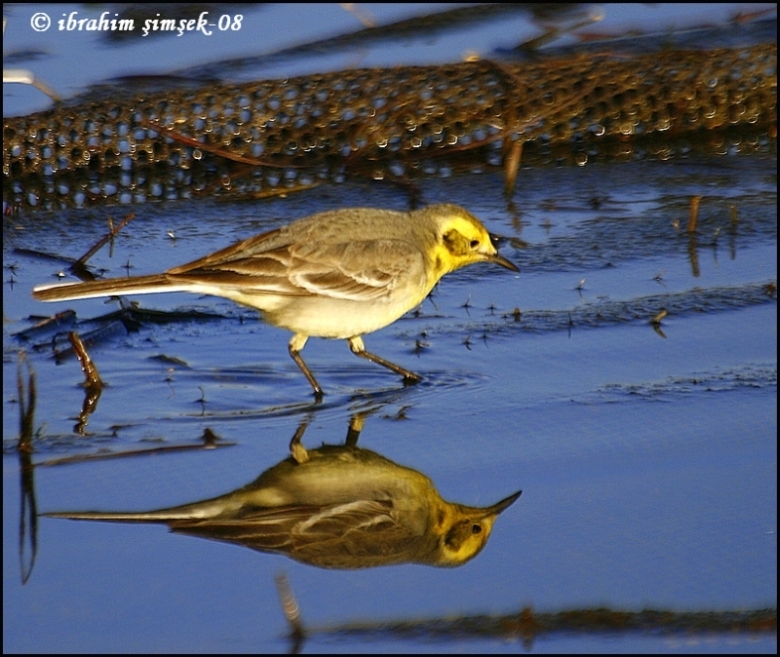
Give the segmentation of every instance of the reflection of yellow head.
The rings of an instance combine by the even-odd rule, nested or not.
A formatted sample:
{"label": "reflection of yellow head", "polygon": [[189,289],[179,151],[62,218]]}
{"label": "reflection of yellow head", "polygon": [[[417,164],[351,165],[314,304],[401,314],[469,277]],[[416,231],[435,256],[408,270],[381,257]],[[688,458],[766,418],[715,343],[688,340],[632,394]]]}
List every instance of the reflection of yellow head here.
{"label": "reflection of yellow head", "polygon": [[442,507],[440,514],[440,522],[437,530],[442,532],[440,543],[438,547],[438,561],[434,565],[443,566],[458,566],[468,561],[477,555],[484,547],[490,535],[494,523],[499,514],[517,500],[522,492],[518,492],[490,507],[484,508],[470,507],[462,505],[444,503],[448,507]]}

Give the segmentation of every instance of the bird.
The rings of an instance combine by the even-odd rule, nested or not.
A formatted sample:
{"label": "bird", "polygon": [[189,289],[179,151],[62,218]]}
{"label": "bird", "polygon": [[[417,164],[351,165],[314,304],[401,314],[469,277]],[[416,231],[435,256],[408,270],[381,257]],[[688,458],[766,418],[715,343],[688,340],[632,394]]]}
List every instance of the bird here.
{"label": "bird", "polygon": [[518,266],[497,253],[497,240],[474,215],[458,205],[444,203],[406,212],[375,208],[344,208],[321,212],[239,242],[204,257],[158,274],[36,286],[32,294],[38,301],[60,301],[119,295],[183,291],[223,297],[260,311],[267,323],[293,332],[287,350],[312,387],[316,397],[321,398],[323,390],[300,354],[310,337],[345,339],[353,353],[400,374],[406,383],[418,383],[423,377],[366,350],[362,336],[388,326],[421,303],[443,276],[462,267],[479,262],[491,263],[519,273]]}
{"label": "bird", "polygon": [[472,507],[444,500],[428,477],[416,470],[398,464],[373,451],[352,445],[326,445],[308,451],[299,444],[291,448],[291,456],[265,471],[253,482],[235,491],[212,499],[146,512],[50,512],[42,516],[79,520],[167,524],[172,532],[235,544],[263,552],[284,555],[297,561],[322,568],[353,569],[408,563],[416,563],[439,567],[457,567],[474,558],[486,545],[496,518],[520,497],[522,490],[488,507]]}

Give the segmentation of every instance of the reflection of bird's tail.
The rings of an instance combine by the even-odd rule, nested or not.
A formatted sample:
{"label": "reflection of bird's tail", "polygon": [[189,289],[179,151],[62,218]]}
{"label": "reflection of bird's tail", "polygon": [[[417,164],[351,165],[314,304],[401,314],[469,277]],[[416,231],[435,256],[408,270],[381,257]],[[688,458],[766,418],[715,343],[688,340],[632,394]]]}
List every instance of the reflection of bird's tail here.
{"label": "reflection of bird's tail", "polygon": [[45,513],[40,515],[49,517],[79,520],[112,521],[115,522],[165,522],[174,519],[178,519],[178,517],[167,514],[163,511],[145,513],[141,512],[135,513],[103,512],[61,512]]}
{"label": "reflection of bird's tail", "polygon": [[217,517],[222,513],[230,510],[223,499],[216,498],[213,500],[189,504],[147,512],[101,512],[97,511],[79,512],[54,512],[41,514],[42,516],[77,520],[85,520],[119,522],[168,522],[180,520],[197,520]]}
{"label": "reflection of bird's tail", "polygon": [[34,287],[33,296],[40,301],[55,301],[90,298],[133,293],[138,294],[168,291],[180,291],[190,289],[187,284],[178,285],[169,281],[165,274],[100,280],[76,283],[50,284]]}

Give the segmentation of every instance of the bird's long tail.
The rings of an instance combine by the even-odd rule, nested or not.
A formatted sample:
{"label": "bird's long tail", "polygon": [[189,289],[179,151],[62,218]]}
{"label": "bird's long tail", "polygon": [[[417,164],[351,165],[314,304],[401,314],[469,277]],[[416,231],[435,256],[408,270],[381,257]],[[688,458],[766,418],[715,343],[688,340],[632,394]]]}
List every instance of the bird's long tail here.
{"label": "bird's long tail", "polygon": [[138,294],[179,291],[188,289],[187,285],[178,284],[169,280],[165,274],[157,274],[144,276],[99,280],[87,282],[41,285],[34,288],[33,295],[37,300],[47,302],[100,297],[133,293]]}

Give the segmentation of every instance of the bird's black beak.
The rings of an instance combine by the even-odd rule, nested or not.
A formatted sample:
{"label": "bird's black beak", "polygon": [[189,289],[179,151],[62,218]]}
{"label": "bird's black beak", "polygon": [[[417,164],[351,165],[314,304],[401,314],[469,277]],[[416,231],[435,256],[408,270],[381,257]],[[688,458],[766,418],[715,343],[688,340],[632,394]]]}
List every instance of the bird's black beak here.
{"label": "bird's black beak", "polygon": [[[488,259],[488,261],[519,273],[520,269],[513,263],[499,254],[496,254]],[[490,238],[493,245],[497,250],[506,239],[505,237],[494,234],[490,234]]]}

